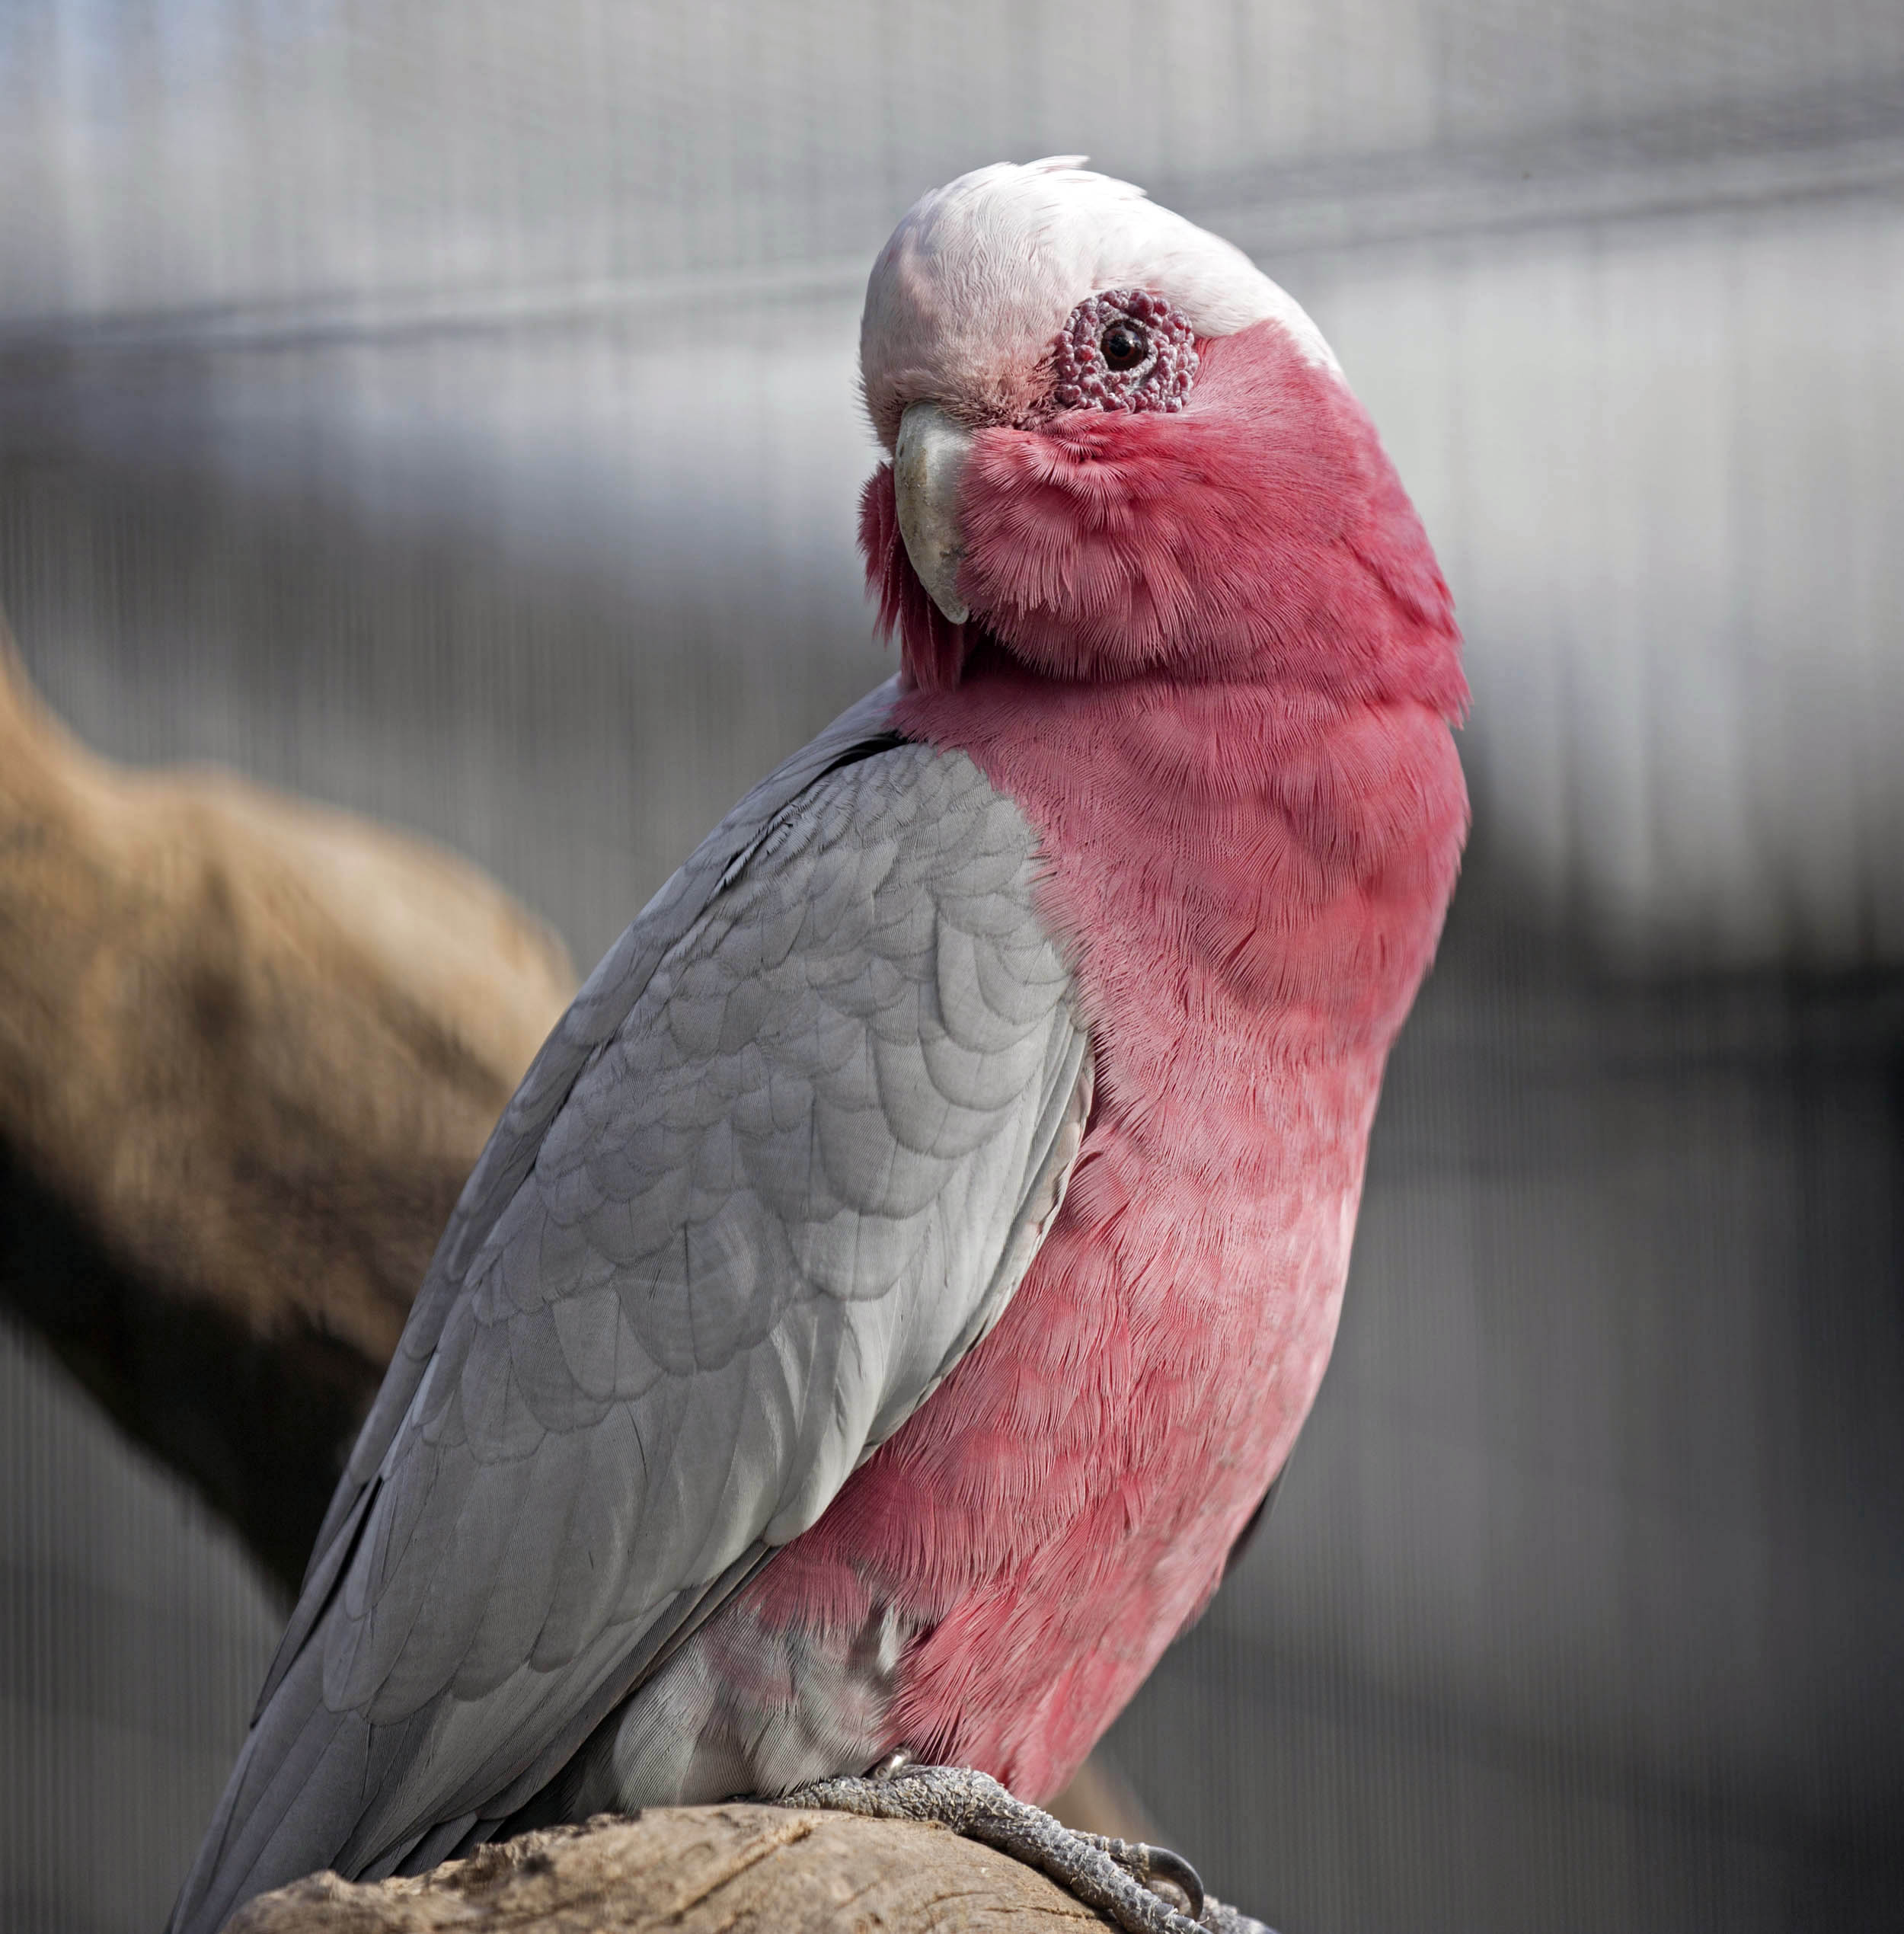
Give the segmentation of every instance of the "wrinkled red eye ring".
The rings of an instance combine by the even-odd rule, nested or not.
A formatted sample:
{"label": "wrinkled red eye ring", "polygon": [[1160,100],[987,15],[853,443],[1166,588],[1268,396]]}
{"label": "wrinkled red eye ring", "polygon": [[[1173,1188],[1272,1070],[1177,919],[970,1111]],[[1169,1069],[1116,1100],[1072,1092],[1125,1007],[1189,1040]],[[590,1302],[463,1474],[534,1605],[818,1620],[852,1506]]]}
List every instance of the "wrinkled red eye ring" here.
{"label": "wrinkled red eye ring", "polygon": [[[1161,297],[1142,289],[1112,289],[1091,296],[1079,305],[1053,344],[1050,408],[1172,411],[1183,408],[1197,372],[1198,361],[1191,325]],[[1126,371],[1113,370],[1107,363],[1100,345],[1111,324],[1120,319],[1136,324],[1148,339],[1150,353],[1145,360]]]}

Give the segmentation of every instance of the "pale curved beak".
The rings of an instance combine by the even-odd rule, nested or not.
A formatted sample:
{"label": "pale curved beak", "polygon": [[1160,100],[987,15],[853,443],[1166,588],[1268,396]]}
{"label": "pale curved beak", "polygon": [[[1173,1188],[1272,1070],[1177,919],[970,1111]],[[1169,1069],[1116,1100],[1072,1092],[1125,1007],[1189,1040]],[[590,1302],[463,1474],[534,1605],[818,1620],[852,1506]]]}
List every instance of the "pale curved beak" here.
{"label": "pale curved beak", "polygon": [[954,625],[966,621],[970,609],[959,596],[955,581],[964,549],[957,515],[957,497],[971,446],[972,434],[933,401],[918,401],[905,409],[894,446],[893,469],[897,516],[908,555],[916,574],[941,612]]}

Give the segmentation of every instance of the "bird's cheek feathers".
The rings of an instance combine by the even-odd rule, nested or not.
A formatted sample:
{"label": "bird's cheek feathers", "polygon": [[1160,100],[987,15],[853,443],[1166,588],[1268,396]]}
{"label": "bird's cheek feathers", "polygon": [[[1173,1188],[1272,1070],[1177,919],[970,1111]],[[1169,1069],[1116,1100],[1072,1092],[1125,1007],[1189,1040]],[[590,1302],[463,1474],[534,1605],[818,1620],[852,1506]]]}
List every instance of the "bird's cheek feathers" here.
{"label": "bird's cheek feathers", "polygon": [[[953,683],[981,630],[1033,670],[1065,679],[1119,677],[1155,668],[1197,678],[1275,669],[1327,672],[1334,651],[1362,657],[1399,615],[1366,551],[1372,500],[1392,477],[1366,419],[1335,374],[1305,359],[1276,324],[1198,344],[1201,371],[1180,412],[1067,410],[1027,428],[993,426],[973,435],[958,484],[956,596],[928,598],[908,560],[889,470],[871,480],[862,508],[861,542],[885,628],[899,633],[908,673],[926,688]],[[1410,516],[1401,540],[1427,548]],[[970,608],[966,622],[947,619],[947,605]]]}

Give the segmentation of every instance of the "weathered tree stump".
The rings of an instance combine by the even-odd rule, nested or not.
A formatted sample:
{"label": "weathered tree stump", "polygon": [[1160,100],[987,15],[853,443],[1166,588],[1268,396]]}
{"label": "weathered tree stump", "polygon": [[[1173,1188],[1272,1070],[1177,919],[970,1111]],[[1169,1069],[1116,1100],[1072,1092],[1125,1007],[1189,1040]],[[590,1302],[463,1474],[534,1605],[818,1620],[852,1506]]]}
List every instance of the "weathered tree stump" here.
{"label": "weathered tree stump", "polygon": [[423,1934],[481,1929],[487,1934],[828,1934],[881,1929],[890,1934],[1027,1934],[1030,1929],[1102,1928],[1106,1922],[1032,1868],[932,1826],[745,1804],[650,1810],[631,1820],[611,1817],[527,1835],[414,1878],[357,1886],[324,1874],[253,1900],[229,1923],[225,1934]]}

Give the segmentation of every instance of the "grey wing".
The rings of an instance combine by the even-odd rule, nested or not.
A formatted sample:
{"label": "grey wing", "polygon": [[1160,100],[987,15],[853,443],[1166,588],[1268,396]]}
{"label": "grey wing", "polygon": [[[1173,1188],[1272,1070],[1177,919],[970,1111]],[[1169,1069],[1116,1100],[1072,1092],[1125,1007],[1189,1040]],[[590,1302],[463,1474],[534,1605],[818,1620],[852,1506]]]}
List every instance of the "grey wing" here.
{"label": "grey wing", "polygon": [[483,1160],[440,1250],[392,1380],[373,1411],[178,1924],[205,1926],[255,1888],[327,1863],[350,1874],[387,1871],[524,1803],[679,1635],[769,1551],[813,1524],[859,1459],[901,1424],[1005,1306],[1058,1199],[1089,1086],[1090,1057],[1065,965],[1033,911],[1036,843],[1021,814],[963,757],[906,744],[868,756],[818,755],[785,801],[704,859],[696,911],[665,895],[666,941],[635,925],[538,1060]]}
{"label": "grey wing", "polygon": [[[668,948],[679,943],[701,915],[723,880],[799,794],[828,772],[890,744],[890,714],[898,692],[895,679],[870,693],[749,792],[661,889],[593,970],[534,1060],[474,1166],[437,1248],[395,1355],[317,1537],[299,1602],[302,1610],[315,1579],[335,1565],[350,1537],[347,1527],[372,1482],[414,1396],[471,1260],[535,1160],[543,1136],[583,1069],[623,1025]],[[261,1711],[302,1639],[295,1617],[259,1699]]]}

